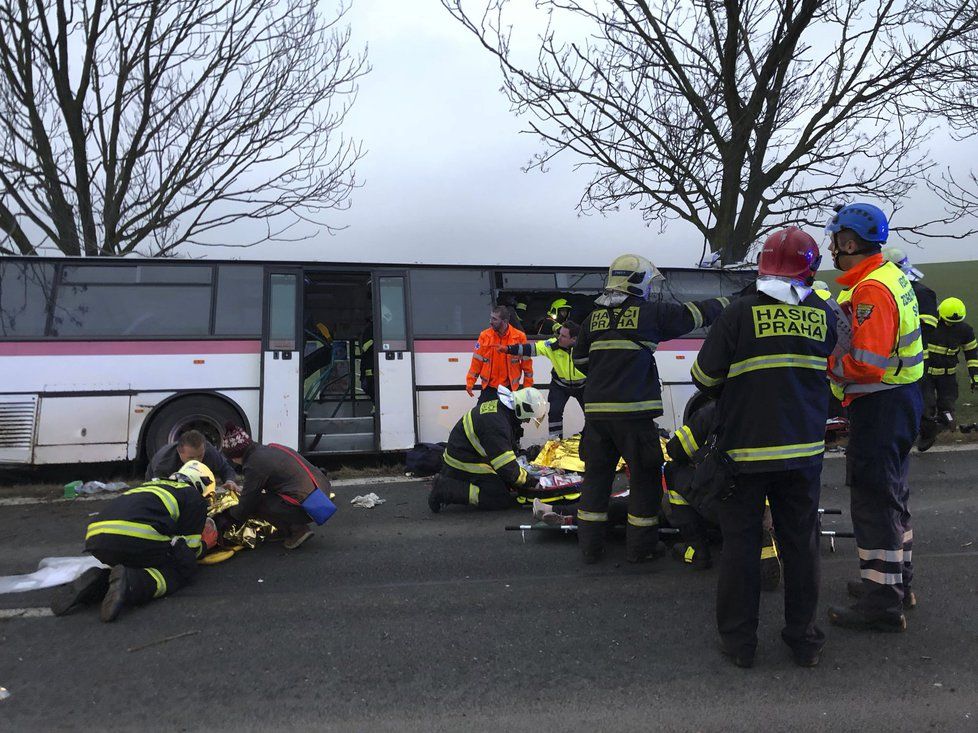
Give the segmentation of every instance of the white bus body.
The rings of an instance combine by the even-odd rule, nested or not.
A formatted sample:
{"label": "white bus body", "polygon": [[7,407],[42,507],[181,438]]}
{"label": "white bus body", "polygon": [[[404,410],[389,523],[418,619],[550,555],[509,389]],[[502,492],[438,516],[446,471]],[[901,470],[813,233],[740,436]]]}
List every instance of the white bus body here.
{"label": "white bus body", "polygon": [[[540,309],[563,291],[593,298],[604,271],[545,267],[463,267],[126,260],[0,257],[0,464],[37,464],[140,460],[193,426],[217,443],[227,421],[244,426],[259,442],[281,442],[311,455],[403,451],[420,442],[443,442],[460,415],[474,403],[463,388],[477,334],[487,326],[489,308],[508,294],[519,293]],[[661,343],[656,354],[666,409],[659,426],[674,431],[693,388],[688,373],[702,338],[688,338]],[[750,279],[750,273],[674,271],[670,277],[689,286],[669,296],[679,300],[732,294]],[[576,432],[584,425],[577,401],[570,401],[565,414],[565,433]],[[534,358],[535,382],[546,389],[551,368],[548,359]],[[543,443],[546,427],[527,429],[523,444]],[[323,345],[328,356],[324,369],[306,373]],[[356,355],[370,337],[374,342],[373,360]],[[373,366],[374,387],[365,387],[362,375]],[[309,337],[311,322],[327,335]]]}

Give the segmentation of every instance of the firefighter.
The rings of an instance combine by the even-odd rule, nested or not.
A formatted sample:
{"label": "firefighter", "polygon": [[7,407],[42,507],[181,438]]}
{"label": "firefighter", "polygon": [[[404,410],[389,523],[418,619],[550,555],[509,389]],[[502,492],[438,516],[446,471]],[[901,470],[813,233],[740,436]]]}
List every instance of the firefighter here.
{"label": "firefighter", "polygon": [[917,444],[919,451],[925,451],[933,445],[939,431],[939,427],[934,401],[928,401],[928,394],[933,395],[934,387],[927,370],[928,348],[931,338],[931,334],[938,324],[938,304],[936,292],[921,282],[924,276],[922,272],[913,266],[905,252],[898,247],[885,247],[882,252],[884,259],[893,263],[902,270],[909,280],[917,299],[925,369],[920,384],[924,398],[924,412],[921,422]]}
{"label": "firefighter", "polygon": [[580,326],[572,321],[567,321],[562,324],[556,337],[544,340],[497,347],[499,352],[524,357],[544,356],[550,360],[552,365],[548,395],[549,410],[548,419],[548,432],[551,439],[563,437],[563,417],[565,406],[572,397],[583,408],[583,393],[586,376],[573,365],[572,351],[580,331]]}
{"label": "firefighter", "polygon": [[502,354],[497,351],[498,345],[507,346],[526,343],[526,334],[509,324],[511,310],[506,306],[499,305],[493,308],[490,314],[490,327],[481,332],[472,357],[469,371],[466,378],[466,392],[471,398],[477,380],[481,381],[481,391],[478,402],[495,399],[497,387],[504,386],[513,393],[522,387],[530,387],[533,383],[532,358]]}
{"label": "firefighter", "polygon": [[[964,321],[967,315],[965,305],[959,298],[951,297],[941,302],[939,308],[939,323],[932,333],[926,367],[927,381],[924,392],[925,414],[935,414],[937,423],[949,426],[954,423],[954,410],[958,395],[957,369],[959,352],[964,352],[972,392],[978,385],[978,345],[973,328]],[[927,449],[921,446],[923,434],[917,446],[922,450]]]}
{"label": "firefighter", "polygon": [[112,569],[93,568],[60,590],[51,607],[55,615],[63,615],[83,605],[101,601],[100,619],[104,622],[114,621],[124,607],[144,604],[155,598],[174,593],[189,582],[197,571],[197,560],[205,550],[204,534],[208,546],[215,544],[217,538],[213,523],[207,517],[207,496],[214,492],[215,478],[210,469],[200,461],[189,461],[168,479],[155,479],[128,491],[106,504],[95,521],[88,525],[84,550]]}
{"label": "firefighter", "polygon": [[756,650],[761,568],[757,560],[761,543],[765,497],[769,499],[785,573],[785,624],[781,635],[799,666],[816,666],[825,637],[815,622],[819,583],[818,510],[828,396],[825,381],[828,358],[836,343],[835,317],[827,303],[810,289],[821,259],[814,239],[799,228],[791,227],[772,233],[764,242],[758,265],[757,294],[737,299],[714,324],[691,368],[693,380],[702,391],[719,395],[720,426],[716,444],[718,466],[727,476],[729,494],[719,511],[723,545],[718,584],[716,616],[723,651],[738,667],[752,667]]}
{"label": "firefighter", "polygon": [[515,491],[529,487],[532,481],[530,476],[517,460],[515,453],[519,423],[534,420],[542,421],[547,412],[547,403],[541,391],[531,387],[511,392],[504,387],[500,387],[496,398],[482,402],[465,413],[452,429],[443,458],[443,469],[434,479],[428,500],[430,510],[436,514],[446,504],[462,504],[490,510],[508,508],[516,504]]}
{"label": "firefighter", "polygon": [[[667,442],[666,451],[670,459],[663,466],[663,509],[669,524],[680,531],[682,541],[673,545],[673,556],[699,571],[712,568],[712,554],[707,534],[718,526],[720,510],[719,501],[726,489],[704,462],[718,427],[717,402],[704,393],[696,392],[688,403],[683,424]],[[772,591],[778,587],[781,577],[781,565],[771,527],[770,509],[766,499],[760,546],[761,590]]]}
{"label": "firefighter", "polygon": [[536,333],[544,335],[556,335],[559,331],[562,325],[569,319],[572,307],[566,298],[562,297],[556,299],[550,304],[546,317],[541,319],[537,324]]}
{"label": "firefighter", "polygon": [[585,426],[580,449],[585,468],[578,520],[580,549],[584,563],[596,563],[603,554],[610,490],[620,456],[630,469],[629,513],[626,534],[626,561],[639,562],[659,556],[664,549],[658,541],[658,516],[660,472],[663,459],[655,418],[663,413],[661,390],[654,354],[658,342],[678,337],[714,321],[728,301],[724,297],[681,304],[649,300],[653,279],[662,276],[652,263],[640,255],[626,254],[615,259],[609,269],[605,290],[596,300],[597,307],[584,322],[573,352],[575,366],[588,377],[585,384]]}
{"label": "firefighter", "polygon": [[851,492],[851,514],[859,557],[861,582],[847,584],[848,593],[858,598],[851,607],[829,607],[828,616],[832,624],[857,630],[902,631],[906,629],[904,610],[916,602],[910,587],[913,575],[911,552],[913,536],[909,513],[908,456],[920,425],[923,404],[919,384],[924,362],[917,300],[909,279],[895,264],[884,260],[881,250],[888,237],[888,221],[882,211],[872,204],[856,203],[841,208],[826,226],[835,267],[844,273],[837,281],[847,289],[838,298],[850,318],[851,339],[847,352],[830,357],[832,390],[848,409],[847,481]]}

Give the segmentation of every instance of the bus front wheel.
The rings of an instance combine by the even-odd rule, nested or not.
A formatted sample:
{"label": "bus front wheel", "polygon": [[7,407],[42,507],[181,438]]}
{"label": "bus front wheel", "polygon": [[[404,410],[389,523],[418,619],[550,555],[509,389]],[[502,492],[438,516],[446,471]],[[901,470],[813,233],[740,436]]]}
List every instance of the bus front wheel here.
{"label": "bus front wheel", "polygon": [[148,461],[162,447],[177,440],[185,432],[192,429],[200,431],[210,443],[219,449],[224,433],[224,425],[229,421],[244,428],[242,418],[236,409],[224,401],[215,397],[201,396],[189,396],[177,399],[163,406],[153,418],[146,432],[145,445],[145,454]]}

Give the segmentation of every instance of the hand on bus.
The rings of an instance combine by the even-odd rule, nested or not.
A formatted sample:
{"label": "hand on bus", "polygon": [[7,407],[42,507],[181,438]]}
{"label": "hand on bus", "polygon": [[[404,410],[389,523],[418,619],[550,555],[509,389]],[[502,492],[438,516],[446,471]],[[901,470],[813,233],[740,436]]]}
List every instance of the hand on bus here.
{"label": "hand on bus", "polygon": [[472,387],[468,386],[466,386],[466,391],[468,395],[468,396],[472,397],[474,396],[474,392]]}
{"label": "hand on bus", "polygon": [[240,486],[236,482],[232,481],[226,481],[222,486],[223,489],[227,491],[233,491],[235,494],[240,495],[242,490]]}

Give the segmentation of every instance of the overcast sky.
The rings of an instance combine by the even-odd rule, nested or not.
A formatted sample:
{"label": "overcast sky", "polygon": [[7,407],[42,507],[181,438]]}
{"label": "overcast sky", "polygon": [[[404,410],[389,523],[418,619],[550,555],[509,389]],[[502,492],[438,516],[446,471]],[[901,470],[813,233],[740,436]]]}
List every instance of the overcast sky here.
{"label": "overcast sky", "polygon": [[[521,131],[525,124],[512,114],[500,89],[502,76],[493,58],[434,0],[356,0],[349,17],[356,43],[369,45],[370,72],[361,82],[358,100],[347,122],[346,133],[363,140],[367,155],[357,168],[362,187],[354,192],[351,210],[333,215],[332,222],[348,227],[334,236],[322,235],[301,243],[264,245],[249,249],[246,258],[307,259],[347,261],[606,265],[615,255],[632,250],[666,266],[690,266],[699,259],[703,241],[681,224],[671,224],[665,235],[645,224],[638,213],[627,209],[612,215],[581,216],[574,209],[589,177],[587,171],[574,171],[571,156],[557,161],[548,173],[520,171],[541,143]],[[978,259],[974,243],[948,240],[909,250],[915,262]],[[961,143],[941,152],[958,160],[974,160],[978,145]],[[211,249],[210,255],[226,256],[227,250]]]}

